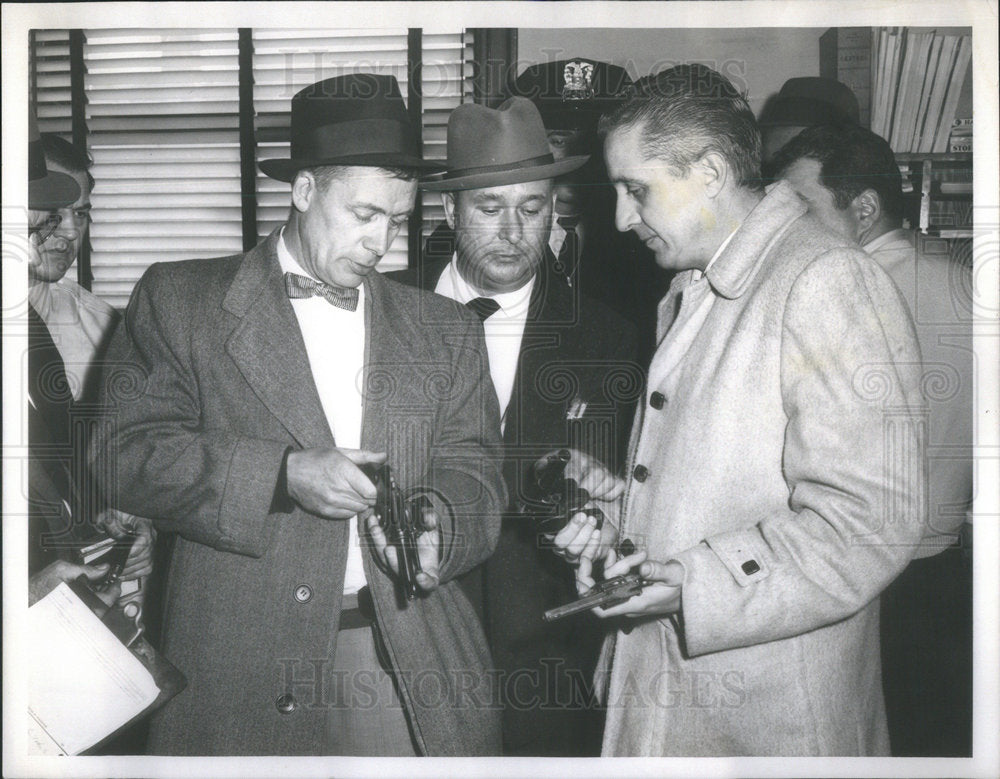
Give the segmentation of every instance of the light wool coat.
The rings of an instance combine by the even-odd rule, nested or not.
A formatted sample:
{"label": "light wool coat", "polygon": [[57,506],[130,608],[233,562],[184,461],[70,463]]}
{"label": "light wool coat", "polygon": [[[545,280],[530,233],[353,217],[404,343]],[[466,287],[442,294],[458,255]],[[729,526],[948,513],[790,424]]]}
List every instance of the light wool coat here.
{"label": "light wool coat", "polygon": [[[617,636],[609,682],[605,755],[867,755],[888,753],[878,646],[878,594],[906,565],[923,529],[922,483],[924,423],[918,384],[920,354],[905,303],[885,273],[868,256],[819,227],[788,187],[782,183],[765,195],[706,274],[716,299],[684,358],[677,381],[647,388],[667,395],[661,409],[647,404],[634,423],[629,468],[648,468],[648,478],[629,480],[623,530],[656,560],[677,559],[685,568],[680,615],[649,620]],[[668,342],[679,294],[692,280],[692,271],[677,277],[661,307],[660,334]]]}
{"label": "light wool coat", "polygon": [[[334,445],[312,376],[298,324],[283,287],[274,234],[244,256],[152,266],[139,283],[110,349],[105,399],[115,428],[103,451],[118,457],[119,507],[156,520],[160,530],[177,532],[165,597],[164,651],[188,678],[188,688],[167,704],[152,724],[151,751],[158,754],[323,754],[327,715],[338,679],[329,672],[335,652],[348,546],[348,523],[322,519],[297,508],[282,514],[273,502],[284,450]],[[400,607],[390,578],[366,552],[363,560],[377,618],[420,752],[432,755],[498,754],[500,747],[500,715],[488,671],[491,664],[482,628],[455,578],[485,560],[496,544],[506,495],[500,473],[499,416],[479,320],[452,302],[373,275],[366,283],[366,328],[362,448],[386,452],[400,487],[430,486],[438,490],[442,521],[441,587]],[[372,686],[352,690],[359,705],[371,705]],[[298,703],[292,712],[281,712],[276,699],[291,694]]]}

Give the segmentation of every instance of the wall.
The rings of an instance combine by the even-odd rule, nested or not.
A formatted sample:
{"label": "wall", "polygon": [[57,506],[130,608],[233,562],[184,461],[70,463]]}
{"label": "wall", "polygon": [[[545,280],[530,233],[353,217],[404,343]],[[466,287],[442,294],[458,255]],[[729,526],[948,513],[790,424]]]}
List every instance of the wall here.
{"label": "wall", "polygon": [[714,67],[747,92],[752,109],[758,114],[769,96],[779,90],[784,81],[793,76],[819,76],[819,36],[828,28],[684,29],[518,29],[518,72],[533,63],[583,56],[624,66],[634,78],[657,72],[670,65],[687,62],[699,62]]}

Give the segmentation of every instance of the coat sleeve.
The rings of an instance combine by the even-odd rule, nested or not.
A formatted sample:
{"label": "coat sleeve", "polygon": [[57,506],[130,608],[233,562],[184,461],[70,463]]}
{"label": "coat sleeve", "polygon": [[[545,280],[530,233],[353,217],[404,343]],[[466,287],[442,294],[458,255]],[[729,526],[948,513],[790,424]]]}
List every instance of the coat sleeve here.
{"label": "coat sleeve", "polygon": [[445,582],[473,568],[492,554],[499,538],[501,514],[508,498],[501,473],[502,452],[499,405],[490,375],[488,358],[481,323],[469,321],[452,352],[451,376],[447,384],[440,387],[444,400],[438,414],[427,479],[434,490],[430,497],[442,518],[442,553],[440,580]]}
{"label": "coat sleeve", "polygon": [[101,383],[104,433],[96,438],[91,451],[92,463],[106,463],[104,479],[113,504],[128,512],[154,519],[161,530],[175,531],[186,538],[224,551],[259,557],[266,550],[270,535],[270,507],[287,442],[250,439],[229,429],[207,426],[200,408],[198,378],[193,365],[190,344],[197,322],[190,309],[191,289],[186,290],[171,276],[168,266],[153,265],[140,281],[132,295],[123,324],[117,328],[110,345]]}
{"label": "coat sleeve", "polygon": [[771,516],[747,517],[744,528],[716,535],[675,557],[685,568],[680,619],[688,651],[694,655],[757,644],[803,633],[849,617],[874,599],[907,564],[921,536],[924,520],[925,417],[919,389],[920,355],[911,319],[900,294],[881,270],[851,249],[827,253],[811,263],[792,284],[783,315],[780,350],[780,385],[786,421],[782,467],[789,494],[788,508]]}

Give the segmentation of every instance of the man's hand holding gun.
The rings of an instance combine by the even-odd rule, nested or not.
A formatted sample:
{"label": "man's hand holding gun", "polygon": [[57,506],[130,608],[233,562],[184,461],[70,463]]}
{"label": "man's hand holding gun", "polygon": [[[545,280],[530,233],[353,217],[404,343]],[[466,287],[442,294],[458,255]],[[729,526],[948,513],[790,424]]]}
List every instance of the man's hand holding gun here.
{"label": "man's hand holding gun", "polygon": [[441,550],[439,518],[426,495],[410,496],[402,492],[395,483],[388,465],[366,466],[362,469],[376,487],[377,495],[373,509],[365,521],[376,559],[383,568],[392,572],[398,581],[401,600],[414,600],[421,591],[428,592],[438,587]]}
{"label": "man's hand holding gun", "polygon": [[[589,608],[600,618],[660,616],[679,611],[684,570],[682,565],[675,561],[660,562],[647,559],[646,550],[637,551],[629,539],[618,541],[618,531],[613,522],[605,521],[601,513],[589,506],[574,514],[561,530],[555,533],[552,542],[555,552],[577,566],[576,579],[580,600],[545,613],[546,620],[558,619]],[[548,456],[536,464],[535,472],[540,481],[551,483],[554,473],[561,472],[568,481],[579,475],[578,486],[596,487],[589,497],[611,502],[609,509],[615,517],[619,515],[624,483],[615,477],[597,461],[580,452],[563,450]],[[595,579],[595,573],[601,576],[600,584]]]}

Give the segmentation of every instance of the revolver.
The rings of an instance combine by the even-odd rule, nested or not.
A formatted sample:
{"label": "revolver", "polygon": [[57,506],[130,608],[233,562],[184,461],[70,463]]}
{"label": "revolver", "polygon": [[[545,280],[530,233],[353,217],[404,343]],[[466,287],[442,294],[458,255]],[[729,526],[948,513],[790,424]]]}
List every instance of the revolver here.
{"label": "revolver", "polygon": [[410,499],[396,484],[388,464],[362,466],[362,469],[375,485],[377,493],[374,511],[388,542],[396,551],[400,594],[408,601],[416,599],[419,589],[415,578],[421,570],[417,549],[417,538],[425,529],[423,522],[423,510],[432,506],[425,494]]}
{"label": "revolver", "polygon": [[[566,525],[572,515],[582,510],[590,500],[590,493],[579,486],[575,479],[565,477],[564,473],[571,456],[569,450],[562,449],[544,457],[531,466],[528,482],[525,486],[521,510],[535,517],[536,529],[540,534],[554,536]],[[599,509],[592,507],[585,510],[588,515],[595,517],[598,530],[603,526],[604,514]]]}
{"label": "revolver", "polygon": [[610,607],[621,604],[633,596],[639,594],[645,586],[651,583],[645,580],[637,573],[629,573],[606,580],[595,585],[588,594],[577,600],[559,607],[546,611],[543,616],[545,621],[552,621],[596,607]]}
{"label": "revolver", "polygon": [[[554,536],[565,527],[572,515],[581,511],[595,518],[598,531],[602,528],[605,516],[601,510],[593,506],[585,508],[591,497],[588,491],[580,487],[575,479],[564,477],[564,471],[571,457],[569,450],[561,449],[535,462],[529,472],[530,478],[525,490],[525,499],[521,503],[521,511],[530,514],[534,517],[538,534],[549,537]],[[619,557],[629,556],[636,551],[634,543],[626,537],[616,544],[615,550]]]}

